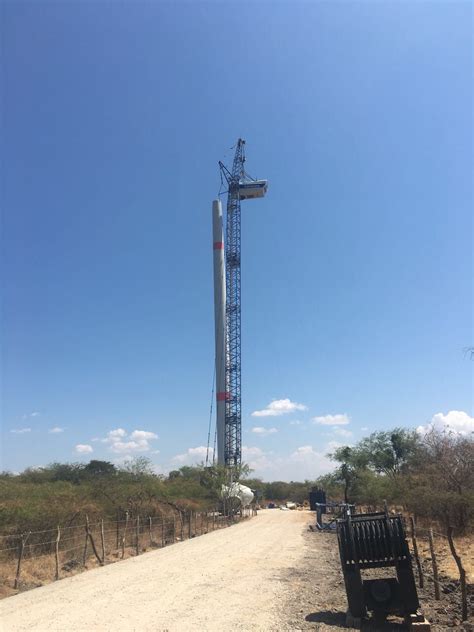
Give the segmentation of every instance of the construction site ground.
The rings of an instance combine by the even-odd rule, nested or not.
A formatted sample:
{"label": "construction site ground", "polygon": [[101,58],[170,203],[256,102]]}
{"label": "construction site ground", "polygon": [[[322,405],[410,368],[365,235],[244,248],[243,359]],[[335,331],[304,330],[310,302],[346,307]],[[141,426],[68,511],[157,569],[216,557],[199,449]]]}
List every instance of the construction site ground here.
{"label": "construction site ground", "polygon": [[[257,517],[229,528],[207,534],[197,538],[58,581],[5,599],[0,604],[0,627],[5,632],[86,632],[97,631],[134,632],[253,630],[316,630],[332,632],[345,629],[346,599],[335,534],[309,531],[308,527],[315,515],[306,511],[282,511],[274,509],[260,511]],[[436,603],[432,597],[432,584],[420,595],[423,609],[435,632],[447,630],[473,630],[474,626],[460,623],[459,590],[454,589]],[[399,621],[381,625],[363,624],[362,630],[405,630],[403,624]]]}

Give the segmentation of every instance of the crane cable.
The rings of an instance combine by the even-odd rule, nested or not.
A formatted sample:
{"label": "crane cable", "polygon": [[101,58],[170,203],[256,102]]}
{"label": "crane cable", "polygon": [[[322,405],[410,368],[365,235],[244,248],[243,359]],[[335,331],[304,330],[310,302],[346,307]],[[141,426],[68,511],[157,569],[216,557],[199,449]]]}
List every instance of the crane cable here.
{"label": "crane cable", "polygon": [[[209,458],[210,440],[212,420],[213,404],[214,398],[214,394],[216,377],[216,373],[215,362],[214,367],[213,378],[211,398],[210,410],[208,430],[206,460],[205,464],[207,468],[208,466]],[[213,463],[214,461],[214,454],[213,455]],[[214,447],[214,451],[215,453],[215,445]],[[217,432],[217,427],[216,430]]]}

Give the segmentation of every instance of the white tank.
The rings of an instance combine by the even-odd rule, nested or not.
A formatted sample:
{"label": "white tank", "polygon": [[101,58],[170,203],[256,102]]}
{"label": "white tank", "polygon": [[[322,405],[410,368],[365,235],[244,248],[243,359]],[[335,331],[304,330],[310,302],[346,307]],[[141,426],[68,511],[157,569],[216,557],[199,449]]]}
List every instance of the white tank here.
{"label": "white tank", "polygon": [[248,487],[236,482],[228,486],[222,485],[222,498],[239,498],[242,507],[248,507],[255,497],[251,489]]}

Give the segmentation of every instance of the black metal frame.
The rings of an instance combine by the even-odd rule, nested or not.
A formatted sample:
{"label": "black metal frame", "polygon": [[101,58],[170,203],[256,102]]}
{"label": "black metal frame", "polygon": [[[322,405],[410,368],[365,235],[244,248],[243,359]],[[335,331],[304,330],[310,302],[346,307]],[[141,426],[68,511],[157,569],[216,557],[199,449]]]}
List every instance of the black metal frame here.
{"label": "black metal frame", "polygon": [[[390,516],[387,512],[378,513],[356,514],[352,515],[348,512],[345,518],[337,521],[337,531],[340,556],[350,613],[356,617],[364,617],[369,609],[384,613],[394,613],[404,615],[415,613],[419,607],[417,592],[411,562],[411,557],[401,515]],[[395,566],[396,578],[386,578],[378,580],[362,580],[361,569],[382,568]],[[381,584],[391,597],[378,603],[370,596]]]}
{"label": "black metal frame", "polygon": [[[330,502],[328,503],[315,503],[316,521],[316,528],[320,531],[334,531],[337,527],[337,522],[348,510],[353,512],[355,505],[344,503],[336,503]],[[330,518],[327,522],[323,522],[322,516],[327,513],[328,508],[332,511],[337,510],[337,513]]]}

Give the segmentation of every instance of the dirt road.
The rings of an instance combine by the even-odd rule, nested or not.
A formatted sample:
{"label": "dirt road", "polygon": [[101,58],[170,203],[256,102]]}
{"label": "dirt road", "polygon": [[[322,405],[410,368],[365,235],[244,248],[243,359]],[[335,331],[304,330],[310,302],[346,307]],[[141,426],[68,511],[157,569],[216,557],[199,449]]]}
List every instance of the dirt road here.
{"label": "dirt road", "polygon": [[288,577],[304,555],[303,534],[311,517],[307,512],[265,510],[252,520],[198,538],[59,581],[3,600],[0,604],[0,618],[5,632],[28,631],[32,632],[151,631],[271,630],[296,629],[286,627],[284,607]]}
{"label": "dirt road", "polygon": [[[207,632],[228,630],[277,632],[294,631],[343,632],[347,605],[335,533],[311,533],[307,525],[314,520],[314,513],[282,510],[263,510],[251,520],[158,550],[89,571],[0,601],[0,629],[4,632],[109,632],[176,632]],[[432,632],[470,631],[474,629],[474,622],[462,624],[459,619],[459,592],[443,595],[442,601],[433,601],[432,585],[419,592],[422,608],[432,622]],[[407,631],[403,623],[394,621],[380,626],[369,621],[362,625],[364,632]]]}

